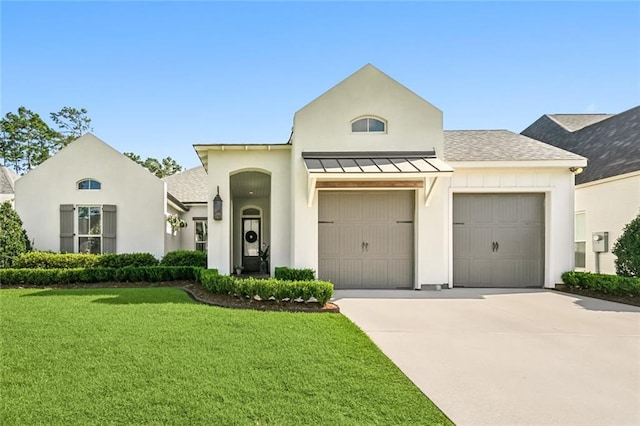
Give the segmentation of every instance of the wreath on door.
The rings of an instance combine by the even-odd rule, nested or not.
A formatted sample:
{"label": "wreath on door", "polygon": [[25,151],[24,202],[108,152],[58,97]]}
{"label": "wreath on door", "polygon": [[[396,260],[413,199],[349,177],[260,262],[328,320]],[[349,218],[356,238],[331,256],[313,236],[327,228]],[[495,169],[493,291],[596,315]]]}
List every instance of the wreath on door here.
{"label": "wreath on door", "polygon": [[249,243],[253,243],[257,241],[258,237],[257,233],[254,231],[249,231],[245,233],[245,240]]}

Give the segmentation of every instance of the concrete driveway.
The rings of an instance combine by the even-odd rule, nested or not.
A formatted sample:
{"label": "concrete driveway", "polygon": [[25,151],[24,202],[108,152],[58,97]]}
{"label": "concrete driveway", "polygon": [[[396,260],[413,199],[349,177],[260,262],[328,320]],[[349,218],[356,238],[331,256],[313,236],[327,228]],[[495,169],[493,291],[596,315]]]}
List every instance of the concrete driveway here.
{"label": "concrete driveway", "polygon": [[574,425],[640,425],[640,308],[547,290],[452,289],[439,291],[347,291],[336,291],[334,301],[340,306],[341,312],[362,328],[393,362],[458,425],[541,424]]}

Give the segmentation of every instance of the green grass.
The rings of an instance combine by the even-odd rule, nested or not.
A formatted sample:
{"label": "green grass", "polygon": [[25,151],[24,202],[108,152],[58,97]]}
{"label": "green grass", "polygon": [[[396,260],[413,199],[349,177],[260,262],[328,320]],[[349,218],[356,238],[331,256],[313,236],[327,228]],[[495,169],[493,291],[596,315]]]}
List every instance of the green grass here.
{"label": "green grass", "polygon": [[207,424],[215,425],[261,424],[450,424],[446,417],[395,367],[356,326],[341,315],[230,310],[195,304],[181,291],[170,288],[138,289],[1,290],[0,296],[0,423],[5,424]]}

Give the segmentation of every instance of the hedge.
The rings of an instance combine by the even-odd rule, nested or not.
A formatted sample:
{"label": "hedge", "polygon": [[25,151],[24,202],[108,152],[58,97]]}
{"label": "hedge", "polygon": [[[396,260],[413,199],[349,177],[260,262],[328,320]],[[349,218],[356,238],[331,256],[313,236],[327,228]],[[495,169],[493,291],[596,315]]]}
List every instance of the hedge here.
{"label": "hedge", "polygon": [[138,253],[104,254],[100,255],[79,253],[58,253],[34,251],[22,254],[14,260],[13,268],[42,268],[46,269],[87,268],[103,267],[112,268],[120,268],[132,266],[140,267],[147,266],[158,266],[158,261],[151,253]]}
{"label": "hedge", "polygon": [[179,250],[177,251],[168,252],[163,258],[160,263],[165,266],[189,266],[207,268],[207,253],[202,251],[197,251]]}
{"label": "hedge", "polygon": [[330,300],[333,295],[333,286],[330,282],[309,280],[297,281],[290,281],[273,278],[265,279],[246,278],[238,279],[225,275],[221,275],[215,270],[208,270],[200,269],[199,274],[199,281],[203,287],[213,293],[220,294],[232,294],[242,298],[258,296],[263,300],[267,300],[272,297],[278,301],[293,300],[301,299],[307,303],[312,297],[322,306]]}
{"label": "hedge", "polygon": [[197,276],[197,268],[187,267],[167,267],[161,266],[139,267],[128,266],[121,268],[80,268],[48,269],[39,268],[33,269],[0,269],[0,282],[4,285],[33,285],[42,286],[59,284],[78,283],[113,282],[157,282],[191,280],[195,280]]}
{"label": "hedge", "polygon": [[585,272],[578,272],[573,271],[562,274],[562,279],[565,284],[572,288],[582,289],[586,289],[599,292],[606,295],[623,296],[640,296],[640,278],[626,277],[614,275],[596,274]]}
{"label": "hedge", "polygon": [[275,270],[274,278],[281,280],[292,281],[311,281],[315,280],[315,271],[309,268],[305,269],[298,269],[286,267],[276,267]]}

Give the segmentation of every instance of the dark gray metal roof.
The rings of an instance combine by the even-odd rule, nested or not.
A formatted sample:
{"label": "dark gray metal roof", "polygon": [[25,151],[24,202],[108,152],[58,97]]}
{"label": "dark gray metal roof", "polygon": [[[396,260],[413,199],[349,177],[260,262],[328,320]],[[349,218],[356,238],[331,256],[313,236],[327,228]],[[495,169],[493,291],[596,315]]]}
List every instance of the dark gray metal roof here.
{"label": "dark gray metal roof", "polygon": [[207,178],[207,174],[203,166],[199,166],[164,178],[163,180],[167,183],[168,192],[183,203],[189,204],[194,203],[207,202],[208,191]]}
{"label": "dark gray metal roof", "polygon": [[0,169],[0,194],[14,194],[15,185],[15,181],[20,177],[10,169],[6,167],[2,166]]}
{"label": "dark gray metal roof", "polygon": [[576,176],[576,184],[580,184],[628,173],[640,170],[640,105],[617,115],[609,115],[608,117],[575,131],[569,131],[550,116],[546,114],[524,130],[522,134],[576,153],[588,158],[588,165],[581,174]]}
{"label": "dark gray metal roof", "polygon": [[442,161],[435,157],[435,152],[431,151],[416,152],[411,150],[406,152],[303,152],[302,156],[309,172],[314,173],[423,173],[452,172],[452,168]]}
{"label": "dark gray metal roof", "polygon": [[549,160],[582,160],[580,156],[564,150],[507,130],[455,130],[444,132],[444,161],[526,161]]}

